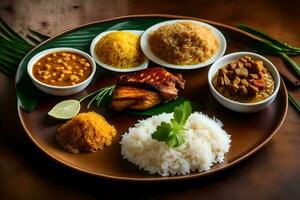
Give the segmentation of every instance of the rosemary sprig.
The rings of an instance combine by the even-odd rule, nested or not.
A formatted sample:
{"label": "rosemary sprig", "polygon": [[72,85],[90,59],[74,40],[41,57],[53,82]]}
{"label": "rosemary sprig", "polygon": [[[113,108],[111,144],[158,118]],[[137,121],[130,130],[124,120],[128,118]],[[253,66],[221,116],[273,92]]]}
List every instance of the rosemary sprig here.
{"label": "rosemary sprig", "polygon": [[93,92],[89,94],[79,98],[78,101],[81,102],[88,98],[92,97],[92,98],[89,102],[87,106],[88,109],[91,105],[92,104],[94,104],[99,107],[102,106],[106,106],[110,99],[111,99],[113,91],[115,87],[115,85],[113,85],[111,86],[102,88]]}

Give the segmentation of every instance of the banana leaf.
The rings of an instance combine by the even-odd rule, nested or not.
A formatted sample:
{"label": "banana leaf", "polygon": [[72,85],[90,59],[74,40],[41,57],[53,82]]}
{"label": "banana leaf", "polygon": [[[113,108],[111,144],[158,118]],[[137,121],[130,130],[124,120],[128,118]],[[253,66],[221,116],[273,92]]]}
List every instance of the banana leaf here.
{"label": "banana leaf", "polygon": [[[168,103],[163,103],[158,105],[154,107],[143,111],[130,110],[122,111],[125,113],[131,115],[135,115],[150,116],[157,115],[163,113],[169,113],[173,112],[175,108],[183,103],[184,102],[189,100],[183,98],[179,98],[174,101],[172,101]],[[201,109],[202,108],[200,104],[192,102],[190,102],[193,111],[197,111]]]}

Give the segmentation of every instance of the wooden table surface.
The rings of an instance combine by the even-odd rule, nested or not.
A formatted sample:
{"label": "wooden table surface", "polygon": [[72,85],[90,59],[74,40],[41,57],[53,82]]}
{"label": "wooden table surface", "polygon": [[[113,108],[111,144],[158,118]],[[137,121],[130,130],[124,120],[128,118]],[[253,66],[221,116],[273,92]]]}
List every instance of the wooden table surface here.
{"label": "wooden table surface", "polygon": [[[76,172],[58,164],[41,153],[26,136],[19,121],[16,108],[16,100],[14,88],[14,80],[5,76],[0,72],[0,194],[0,199],[106,199],[116,197],[138,199],[218,199],[300,199],[300,116],[291,105],[284,123],[276,136],[267,146],[245,161],[227,170],[207,177],[181,182],[154,184],[136,184],[104,180]],[[172,14],[196,17],[210,20],[233,26],[237,23],[241,22],[265,31],[273,36],[296,46],[300,46],[300,11],[300,1],[282,1],[278,0],[260,1],[239,1],[195,0],[191,1],[169,0],[130,1],[114,0],[88,0],[84,1],[76,0],[55,0],[51,1],[41,0],[1,0],[0,5],[0,15],[10,25],[21,34],[29,27],[49,35],[54,35],[66,29],[78,26],[84,23],[125,15],[155,13]],[[287,85],[290,92],[300,101],[300,89]],[[299,57],[295,59],[300,63]]]}

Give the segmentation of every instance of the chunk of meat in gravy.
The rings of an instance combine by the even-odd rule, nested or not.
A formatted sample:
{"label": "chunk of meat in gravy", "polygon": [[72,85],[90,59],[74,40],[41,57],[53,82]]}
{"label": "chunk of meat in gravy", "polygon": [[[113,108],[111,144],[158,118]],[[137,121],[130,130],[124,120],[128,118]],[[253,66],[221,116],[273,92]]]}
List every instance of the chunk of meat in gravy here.
{"label": "chunk of meat in gravy", "polygon": [[258,75],[256,74],[251,74],[253,73],[249,74],[249,77],[253,79],[258,79]]}
{"label": "chunk of meat in gravy", "polygon": [[255,61],[254,68],[254,72],[257,73],[264,71],[265,67],[264,69],[263,62],[261,61]]}
{"label": "chunk of meat in gravy", "polygon": [[217,81],[217,85],[220,86],[220,87],[225,85],[224,80],[224,78],[222,77],[218,77]]}
{"label": "chunk of meat in gravy", "polygon": [[240,94],[245,96],[246,95],[248,94],[248,90],[247,89],[244,85],[239,88],[239,92]]}
{"label": "chunk of meat in gravy", "polygon": [[229,85],[231,82],[227,75],[225,74],[223,75],[224,83],[225,85]]}
{"label": "chunk of meat in gravy", "polygon": [[266,85],[265,81],[261,79],[256,79],[258,80],[252,80],[249,82],[260,90],[263,90],[266,86]]}
{"label": "chunk of meat in gravy", "polygon": [[260,90],[256,87],[252,85],[249,85],[247,89],[250,95],[252,96],[256,96],[256,95],[259,91]]}
{"label": "chunk of meat in gravy", "polygon": [[248,70],[244,67],[240,68],[235,69],[235,75],[241,78],[247,78],[248,76]]}

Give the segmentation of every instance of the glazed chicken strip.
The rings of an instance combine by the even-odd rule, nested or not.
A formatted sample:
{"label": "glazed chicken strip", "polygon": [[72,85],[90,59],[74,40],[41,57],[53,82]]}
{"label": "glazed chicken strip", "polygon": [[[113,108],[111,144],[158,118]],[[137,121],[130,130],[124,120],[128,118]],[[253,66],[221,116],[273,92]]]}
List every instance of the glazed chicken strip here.
{"label": "glazed chicken strip", "polygon": [[111,105],[114,110],[119,111],[123,110],[124,109],[129,108],[137,110],[145,110],[150,108],[160,103],[161,99],[157,93],[155,92],[139,88],[132,87],[126,86],[120,86],[116,87],[113,94],[112,101]]}
{"label": "glazed chicken strip", "polygon": [[162,99],[166,102],[176,99],[178,96],[178,89],[183,89],[184,87],[185,81],[180,74],[173,74],[164,69],[159,67],[154,67],[156,68],[149,68],[145,70],[140,71],[133,74],[124,75],[120,76],[117,85],[129,86],[148,89],[153,90],[159,92],[160,95]]}

